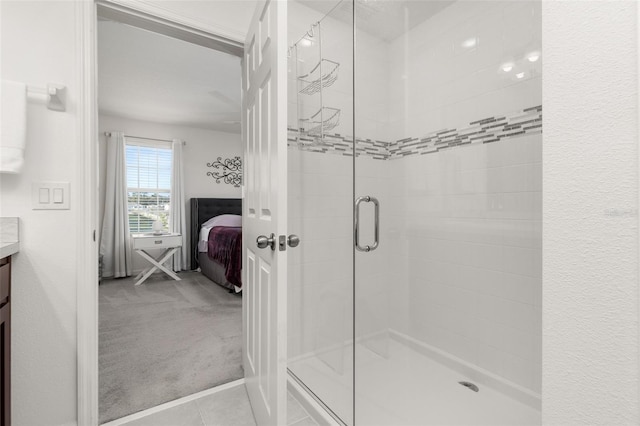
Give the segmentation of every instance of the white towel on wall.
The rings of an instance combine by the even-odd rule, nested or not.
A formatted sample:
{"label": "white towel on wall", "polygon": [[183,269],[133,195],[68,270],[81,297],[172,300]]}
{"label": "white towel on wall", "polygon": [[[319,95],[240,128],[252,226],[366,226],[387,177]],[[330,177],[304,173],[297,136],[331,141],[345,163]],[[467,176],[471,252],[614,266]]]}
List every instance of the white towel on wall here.
{"label": "white towel on wall", "polygon": [[2,80],[0,90],[1,101],[0,106],[0,173],[19,173],[24,163],[24,154],[26,139],[26,111],[27,89],[25,84],[17,82]]}

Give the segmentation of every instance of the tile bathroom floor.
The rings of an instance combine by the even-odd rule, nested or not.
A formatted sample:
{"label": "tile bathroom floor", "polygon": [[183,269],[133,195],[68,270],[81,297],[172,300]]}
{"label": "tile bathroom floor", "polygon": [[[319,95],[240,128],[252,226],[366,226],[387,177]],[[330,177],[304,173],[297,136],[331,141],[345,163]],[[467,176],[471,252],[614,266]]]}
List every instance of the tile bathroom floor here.
{"label": "tile bathroom floor", "polygon": [[[244,384],[230,388],[185,403],[126,423],[122,423],[121,426],[255,426],[256,424]],[[291,394],[288,394],[288,409],[287,426],[313,426],[317,424]]]}

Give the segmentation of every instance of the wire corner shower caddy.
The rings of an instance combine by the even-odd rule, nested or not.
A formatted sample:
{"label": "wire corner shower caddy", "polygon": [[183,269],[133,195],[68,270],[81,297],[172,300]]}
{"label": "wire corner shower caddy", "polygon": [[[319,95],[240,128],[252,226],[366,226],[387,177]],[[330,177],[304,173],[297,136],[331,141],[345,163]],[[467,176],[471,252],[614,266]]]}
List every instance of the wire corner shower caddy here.
{"label": "wire corner shower caddy", "polygon": [[[337,127],[340,123],[341,109],[325,105],[324,90],[332,86],[338,79],[340,63],[323,57],[321,30],[321,22],[317,22],[288,50],[294,54],[297,90],[298,121],[299,137],[312,137],[315,144],[321,144],[326,133]],[[305,67],[308,62],[312,63],[312,67]]]}

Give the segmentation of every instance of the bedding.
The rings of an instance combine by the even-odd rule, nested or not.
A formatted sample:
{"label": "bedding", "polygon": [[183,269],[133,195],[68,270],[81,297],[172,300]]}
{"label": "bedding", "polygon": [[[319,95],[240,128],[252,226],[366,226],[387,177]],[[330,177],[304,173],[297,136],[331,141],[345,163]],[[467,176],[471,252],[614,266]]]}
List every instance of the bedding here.
{"label": "bedding", "polygon": [[212,218],[203,223],[200,231],[198,243],[198,252],[208,252],[208,247],[209,233],[212,228],[217,227],[242,227],[242,217],[238,215],[224,214]]}
{"label": "bedding", "polygon": [[242,267],[242,227],[219,226],[215,226],[209,230],[207,245],[207,255],[210,259],[219,263],[224,267],[226,280],[238,288],[242,287],[241,275]]}
{"label": "bedding", "polygon": [[[225,245],[211,250],[212,256],[209,256],[209,238],[212,229],[219,227],[226,228],[236,228],[241,229],[242,199],[212,198],[190,198],[190,216],[191,220],[190,229],[190,263],[192,271],[198,269],[209,279],[219,285],[236,292],[241,291],[241,267],[242,262],[241,249],[242,242],[241,231],[238,235],[235,244],[236,257],[231,256],[234,250],[224,250]],[[228,265],[224,265],[214,258],[228,261]],[[227,279],[227,268],[231,280],[240,285],[234,284]],[[215,231],[212,236],[213,238],[221,232]]]}

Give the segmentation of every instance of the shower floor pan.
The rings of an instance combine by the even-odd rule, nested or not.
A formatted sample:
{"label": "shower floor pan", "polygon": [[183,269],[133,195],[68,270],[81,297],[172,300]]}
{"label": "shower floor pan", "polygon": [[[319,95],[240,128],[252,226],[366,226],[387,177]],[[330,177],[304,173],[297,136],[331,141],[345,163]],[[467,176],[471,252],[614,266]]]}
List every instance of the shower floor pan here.
{"label": "shower floor pan", "polygon": [[[362,345],[358,346],[356,365],[356,426],[395,425],[484,425],[488,426],[505,425],[541,425],[541,412],[536,409],[459,373],[394,339],[388,339],[388,356],[381,356]],[[351,347],[345,351],[344,372],[340,374],[316,356],[290,363],[289,368],[300,379],[341,418],[349,425],[353,424]],[[478,393],[460,384],[461,380],[471,382],[479,387]]]}

